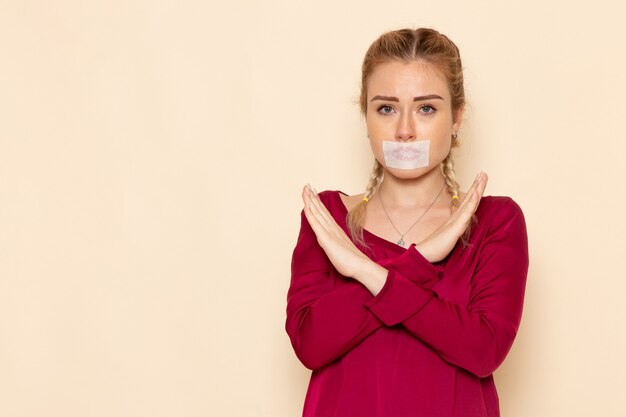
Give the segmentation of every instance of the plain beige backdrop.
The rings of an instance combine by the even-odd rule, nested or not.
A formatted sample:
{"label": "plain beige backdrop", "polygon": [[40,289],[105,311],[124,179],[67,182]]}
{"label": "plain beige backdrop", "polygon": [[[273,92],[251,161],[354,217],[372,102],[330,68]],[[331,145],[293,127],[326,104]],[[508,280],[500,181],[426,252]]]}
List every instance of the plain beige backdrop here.
{"label": "plain beige backdrop", "polygon": [[616,417],[625,415],[626,369],[626,255],[624,209],[624,127],[626,8],[623,1],[582,3],[558,0],[439,2],[309,1],[230,2],[118,0],[98,1],[13,1],[0,1],[0,417],[198,416],[281,417],[299,416],[310,372],[297,361],[283,327],[292,251],[299,228],[302,186],[308,181],[319,190],[339,189],[350,194],[363,192],[373,160],[357,105],[361,58],[371,42],[384,31],[405,27],[431,26],[450,36],[462,50],[469,103],[457,153],[458,175],[464,190],[479,169],[489,173],[488,195],[510,195],[520,204],[527,218],[531,261],[522,326],[508,358],[495,374],[503,417]]}

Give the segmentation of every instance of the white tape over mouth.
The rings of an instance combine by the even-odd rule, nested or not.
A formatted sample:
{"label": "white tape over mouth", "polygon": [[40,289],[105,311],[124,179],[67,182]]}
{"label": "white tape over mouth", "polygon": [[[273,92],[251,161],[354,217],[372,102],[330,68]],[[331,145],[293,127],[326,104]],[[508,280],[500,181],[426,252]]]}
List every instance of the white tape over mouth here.
{"label": "white tape over mouth", "polygon": [[388,167],[402,169],[414,169],[428,166],[429,160],[429,150],[430,140],[421,140],[419,141],[409,142],[383,141],[383,152],[386,166]]}

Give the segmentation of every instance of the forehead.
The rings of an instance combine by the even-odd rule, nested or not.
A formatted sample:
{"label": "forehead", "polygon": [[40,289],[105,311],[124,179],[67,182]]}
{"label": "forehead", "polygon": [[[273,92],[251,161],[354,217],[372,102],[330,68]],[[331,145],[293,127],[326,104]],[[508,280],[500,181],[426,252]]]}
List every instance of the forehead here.
{"label": "forehead", "polygon": [[368,98],[378,94],[395,96],[400,98],[405,97],[413,97],[421,95],[433,94],[437,94],[445,99],[449,99],[449,91],[447,81],[444,75],[432,64],[421,61],[412,61],[408,62],[396,61],[388,61],[376,65],[370,75],[367,81],[367,92]]}

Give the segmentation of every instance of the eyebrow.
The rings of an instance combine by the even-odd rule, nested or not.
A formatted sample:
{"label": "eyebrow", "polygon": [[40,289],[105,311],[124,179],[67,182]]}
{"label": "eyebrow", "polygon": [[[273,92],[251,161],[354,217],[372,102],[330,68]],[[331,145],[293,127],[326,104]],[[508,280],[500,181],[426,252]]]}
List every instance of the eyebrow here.
{"label": "eyebrow", "polygon": [[[435,99],[439,99],[443,100],[444,99],[440,96],[435,94],[429,94],[431,95],[426,95],[422,96],[414,97],[413,101],[419,101]],[[378,100],[399,102],[399,99],[397,97],[376,95],[370,101]]]}

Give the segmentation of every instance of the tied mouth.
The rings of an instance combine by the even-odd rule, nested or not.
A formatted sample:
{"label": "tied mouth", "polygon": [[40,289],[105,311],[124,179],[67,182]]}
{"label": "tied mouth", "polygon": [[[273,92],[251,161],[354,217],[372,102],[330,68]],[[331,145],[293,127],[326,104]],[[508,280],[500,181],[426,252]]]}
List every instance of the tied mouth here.
{"label": "tied mouth", "polygon": [[403,148],[399,148],[392,150],[391,155],[395,158],[399,160],[410,160],[418,158],[420,155],[420,151],[416,149],[407,147],[401,147]]}

